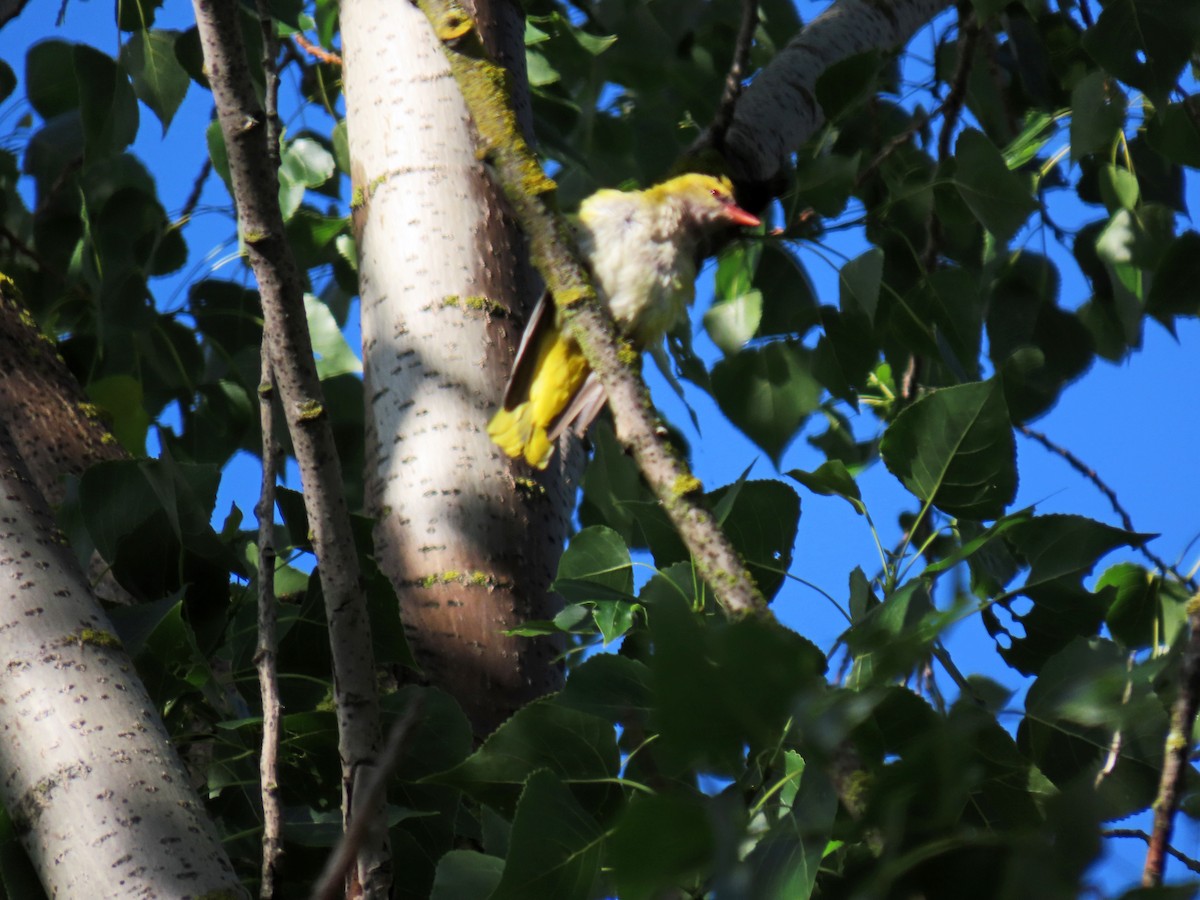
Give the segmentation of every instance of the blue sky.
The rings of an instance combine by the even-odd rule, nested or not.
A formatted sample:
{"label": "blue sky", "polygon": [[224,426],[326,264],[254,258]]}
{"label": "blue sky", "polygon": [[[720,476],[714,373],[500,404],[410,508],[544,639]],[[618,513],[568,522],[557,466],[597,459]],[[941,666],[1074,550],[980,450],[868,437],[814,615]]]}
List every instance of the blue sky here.
{"label": "blue sky", "polygon": [[[1118,365],[1098,361],[1082,379],[1064,392],[1061,402],[1034,426],[1081,457],[1116,491],[1140,531],[1159,533],[1152,545],[1158,555],[1188,571],[1200,561],[1200,480],[1195,474],[1200,428],[1196,396],[1196,351],[1200,344],[1200,320],[1182,321],[1177,340],[1156,324],[1147,324],[1143,349]],[[815,496],[798,487],[803,509],[792,572],[844,601],[849,571],[860,565],[869,576],[878,569],[878,554],[864,519],[840,499]],[[193,87],[171,130],[163,137],[151,113],[142,107],[143,125],[134,151],[152,166],[170,215],[181,208],[207,151],[197,136],[211,114],[211,97]],[[654,395],[667,415],[682,427],[693,444],[695,470],[709,488],[734,480],[751,460],[757,460],[751,477],[779,477],[768,457],[727,422],[705,394],[690,390],[689,401],[700,417],[704,431],[697,435],[670,390],[657,382]],[[204,273],[243,280],[246,274],[235,258],[234,231],[223,186],[215,176],[208,179],[200,209],[185,233],[192,256],[182,273],[156,283],[158,302],[170,308],[182,304],[184,286]],[[86,42],[115,55],[119,48],[110,5],[93,0],[68,4],[65,28],[55,28],[58,4],[33,2],[0,32],[1,53],[21,78],[25,47],[44,36]],[[1016,507],[1036,505],[1040,512],[1071,512],[1119,525],[1106,499],[1061,460],[1027,439],[1017,436],[1021,479]],[[781,618],[823,648],[832,647],[845,622],[820,593],[790,582],[775,604]],[[999,660],[976,615],[961,623],[950,637],[949,650],[963,672],[980,672],[1019,689],[1023,685]],[[860,478],[861,490],[886,547],[898,538],[897,512],[914,508],[911,499],[880,463]],[[1138,841],[1109,841],[1108,857],[1096,876],[1109,893],[1137,882],[1144,850]],[[216,512],[219,522],[235,501],[249,517],[257,491],[257,465],[244,457],[227,473]],[[837,303],[836,274],[813,254],[802,254],[821,301]],[[1072,260],[1050,247],[1064,274],[1062,305],[1075,308],[1087,297]],[[823,458],[799,437],[785,454],[779,470],[816,468]],[[167,0],[158,23],[186,29],[191,23],[191,6],[183,0]],[[1175,845],[1189,855],[1200,856],[1200,832],[1189,824],[1176,833]],[[854,235],[828,236],[826,246],[853,257],[865,248]],[[10,132],[22,108],[12,99],[0,109],[0,132]],[[1200,180],[1189,172],[1188,203],[1200,209]],[[1064,209],[1085,221],[1102,213],[1068,201]],[[1017,237],[1041,251],[1041,234],[1031,231]],[[719,354],[699,332],[701,354],[712,360]],[[877,426],[867,414],[855,424],[866,435]],[[918,55],[928,56],[928,32],[914,43]],[[1133,552],[1114,554],[1105,564],[1124,558],[1145,562]],[[799,4],[806,19],[825,4]],[[702,278],[700,310],[712,291]],[[287,124],[293,134],[305,124],[293,116]],[[1127,827],[1149,827],[1145,821],[1118,823]],[[1177,863],[1168,872],[1180,875]]]}

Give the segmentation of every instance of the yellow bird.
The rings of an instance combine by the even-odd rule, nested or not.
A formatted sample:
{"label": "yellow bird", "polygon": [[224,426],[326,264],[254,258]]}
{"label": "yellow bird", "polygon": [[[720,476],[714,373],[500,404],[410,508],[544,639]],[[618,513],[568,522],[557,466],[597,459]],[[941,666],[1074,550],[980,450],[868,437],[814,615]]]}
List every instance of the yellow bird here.
{"label": "yellow bird", "polygon": [[[577,238],[601,300],[607,304],[621,330],[639,349],[656,344],[682,317],[693,300],[698,258],[704,238],[731,225],[758,226],[759,219],[736,205],[729,179],[688,173],[642,191],[600,190],[583,201],[578,216]],[[537,305],[522,338],[502,406],[489,423],[488,435],[511,458],[523,457],[534,468],[545,469],[559,435],[573,425],[581,435],[601,409],[606,398],[577,343],[559,331],[552,303],[544,295]]]}

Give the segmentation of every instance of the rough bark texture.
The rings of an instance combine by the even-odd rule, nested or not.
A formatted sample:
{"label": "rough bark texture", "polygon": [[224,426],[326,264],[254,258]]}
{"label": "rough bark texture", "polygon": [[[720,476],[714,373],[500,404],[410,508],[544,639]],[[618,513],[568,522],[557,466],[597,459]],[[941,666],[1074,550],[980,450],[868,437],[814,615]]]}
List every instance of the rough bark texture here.
{"label": "rough bark texture", "polygon": [[[368,423],[366,484],[369,505],[377,519],[376,545],[382,566],[397,588],[408,638],[427,679],[456,695],[480,733],[486,733],[521,705],[561,684],[556,642],[504,636],[525,619],[552,616],[553,604],[547,593],[567,531],[574,490],[563,464],[544,474],[503,458],[485,432],[499,399],[524,321],[537,292],[522,238],[475,152],[468,114],[445,58],[422,13],[409,3],[349,0],[342,7],[348,130],[354,173]],[[525,85],[521,13],[514,3],[500,0],[477,10],[497,55],[508,60],[513,84]],[[518,88],[519,107],[528,121],[527,94]]]}
{"label": "rough bark texture", "polygon": [[272,352],[272,368],[304,488],[304,499],[326,607],[334,669],[335,707],[338,719],[345,820],[358,815],[372,816],[378,825],[360,847],[360,858],[351,887],[369,898],[386,897],[390,891],[391,869],[382,806],[362,811],[354,801],[354,784],[369,773],[382,746],[375,667],[367,609],[337,453],[317,373],[304,313],[303,285],[287,242],[278,197],[278,181],[267,142],[268,126],[253,89],[240,31],[240,7],[236,0],[194,0],[196,20],[228,158],[240,230],[258,285],[263,306],[265,339]]}
{"label": "rough bark texture", "polygon": [[125,452],[98,418],[95,410],[57,352],[53,341],[41,333],[32,317],[12,294],[12,286],[0,275],[0,421],[7,423],[12,438],[40,493],[54,506],[63,500],[62,475],[78,475],[94,463],[124,458]]}
{"label": "rough bark texture", "polygon": [[862,52],[899,47],[939,12],[953,4],[948,0],[890,0],[881,3],[868,0],[839,0],[799,33],[744,90],[736,105],[731,126],[723,139],[723,151],[736,181],[757,184],[770,182],[787,164],[788,157],[823,123],[824,117],[815,95],[816,80],[829,66]]}
{"label": "rough bark texture", "polygon": [[6,427],[0,422],[0,653],[5,675],[0,680],[0,798],[51,897],[229,898],[246,896],[170,742],[169,737],[112,628],[84,579],[19,455]]}

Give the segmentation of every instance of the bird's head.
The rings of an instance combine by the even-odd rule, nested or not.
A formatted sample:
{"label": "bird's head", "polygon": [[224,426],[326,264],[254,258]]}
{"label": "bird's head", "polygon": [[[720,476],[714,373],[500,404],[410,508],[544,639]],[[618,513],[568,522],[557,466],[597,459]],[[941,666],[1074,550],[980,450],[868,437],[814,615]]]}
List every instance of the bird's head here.
{"label": "bird's head", "polygon": [[656,201],[679,206],[684,225],[690,225],[700,232],[714,230],[723,225],[757,226],[761,223],[759,218],[739,207],[734,199],[732,185],[728,178],[692,173],[673,178],[649,190]]}

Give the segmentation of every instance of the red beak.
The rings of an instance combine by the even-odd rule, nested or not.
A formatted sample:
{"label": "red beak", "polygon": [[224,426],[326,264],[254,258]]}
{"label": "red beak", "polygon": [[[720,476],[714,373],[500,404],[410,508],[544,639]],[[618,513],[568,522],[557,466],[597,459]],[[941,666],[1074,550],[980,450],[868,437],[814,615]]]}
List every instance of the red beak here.
{"label": "red beak", "polygon": [[731,202],[725,206],[725,215],[728,220],[739,225],[751,227],[759,226],[762,222],[759,218],[737,206],[737,205]]}

